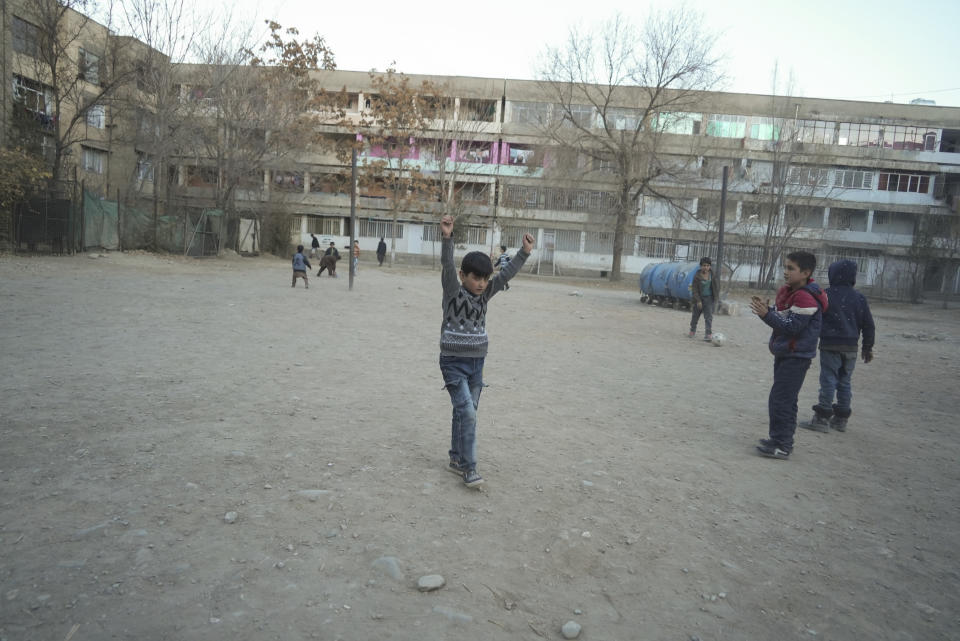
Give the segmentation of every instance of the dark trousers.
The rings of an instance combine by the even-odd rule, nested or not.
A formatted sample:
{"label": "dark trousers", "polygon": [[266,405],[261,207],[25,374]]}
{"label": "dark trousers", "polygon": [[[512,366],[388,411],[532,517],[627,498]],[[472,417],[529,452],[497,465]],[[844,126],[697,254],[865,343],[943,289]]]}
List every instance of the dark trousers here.
{"label": "dark trousers", "polygon": [[697,303],[692,304],[692,314],[690,326],[690,331],[695,333],[702,312],[705,324],[705,332],[707,335],[712,334],[712,322],[713,316],[714,300],[712,296],[704,296],[702,299],[702,309],[695,304]]}
{"label": "dark trousers", "polygon": [[768,399],[769,419],[769,438],[774,441],[784,450],[791,451],[793,447],[798,409],[797,403],[798,395],[811,362],[810,358],[775,357],[773,382]]}

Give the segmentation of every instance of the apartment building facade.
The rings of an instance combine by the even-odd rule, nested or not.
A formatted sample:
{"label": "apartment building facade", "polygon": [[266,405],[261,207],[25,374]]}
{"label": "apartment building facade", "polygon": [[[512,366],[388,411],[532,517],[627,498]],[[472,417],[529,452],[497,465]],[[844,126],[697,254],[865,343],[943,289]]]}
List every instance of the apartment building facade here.
{"label": "apartment building facade", "polygon": [[[705,93],[685,112],[660,115],[662,156],[682,170],[655,182],[657,196],[638,194],[622,239],[622,272],[636,275],[650,262],[699,258],[716,250],[723,168],[728,168],[725,213],[726,264],[736,281],[756,281],[761,271],[761,249],[772,224],[781,249],[812,248],[825,262],[841,256],[858,260],[862,285],[886,287],[906,276],[920,236],[931,238],[937,259],[926,266],[928,279],[955,293],[958,286],[957,262],[947,247],[955,241],[960,199],[960,108],[726,93]],[[543,127],[557,111],[540,82],[522,80],[410,75],[413,85],[425,82],[443,91],[450,113],[413,139],[404,160],[426,176],[444,174],[457,194],[457,210],[469,226],[462,248],[490,251],[501,243],[515,250],[523,233],[534,233],[540,249],[531,268],[543,273],[598,274],[610,271],[613,250],[614,168],[595,161],[558,171]],[[306,243],[311,233],[343,243],[350,236],[350,196],[342,181],[347,169],[341,155],[319,148],[263,158],[261,165],[246,174],[231,196],[238,216],[252,222],[268,211],[290,216],[290,241]],[[110,52],[145,52],[145,46],[110,47],[117,38],[92,21],[84,20],[82,28],[91,34],[75,40],[74,60],[80,76],[85,130],[71,145],[76,176],[109,197],[112,189],[135,182],[137,191],[147,198],[153,192],[154,169],[134,139],[113,134],[125,125],[109,103],[96,105],[99,60]],[[5,145],[17,110],[49,129],[51,87],[30,72],[39,26],[30,22],[29,3],[5,4],[3,49]],[[421,202],[400,213],[395,223],[388,193],[369,184],[357,194],[357,235],[362,249],[373,250],[381,236],[393,241],[396,252],[408,260],[437,255],[439,202]],[[225,177],[212,158],[204,158],[194,150],[171,159],[159,174],[173,181],[175,196],[161,202],[165,214],[178,215],[173,206],[213,207]],[[361,122],[377,91],[369,73],[319,70],[314,74],[317,84],[346,98],[343,119],[319,122],[304,136],[348,139],[362,132]],[[628,88],[617,108],[602,114],[589,105],[576,106],[576,119],[591,126],[628,131],[644,124]],[[182,65],[176,90],[185,104],[211,101],[210,88],[196,80],[200,66]],[[360,151],[360,165],[389,157],[382,147],[368,145]],[[126,82],[127,106],[136,86]]]}

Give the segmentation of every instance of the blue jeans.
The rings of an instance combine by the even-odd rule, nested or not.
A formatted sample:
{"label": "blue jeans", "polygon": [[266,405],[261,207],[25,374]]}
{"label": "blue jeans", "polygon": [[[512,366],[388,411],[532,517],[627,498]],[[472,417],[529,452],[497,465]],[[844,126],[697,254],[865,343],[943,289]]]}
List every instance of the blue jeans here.
{"label": "blue jeans", "polygon": [[805,375],[811,363],[811,359],[790,357],[775,357],[774,366],[774,378],[768,399],[769,421],[769,437],[779,445],[783,450],[791,451],[793,447],[798,409],[797,403],[798,395],[804,381]]}
{"label": "blue jeans", "polygon": [[857,360],[857,352],[840,352],[821,350],[820,355],[819,397],[818,404],[823,408],[828,409],[833,407],[834,393],[836,393],[836,409],[840,410],[841,415],[848,415],[851,408],[852,392],[852,376]]}
{"label": "blue jeans", "polygon": [[451,398],[452,410],[450,458],[464,470],[475,469],[477,463],[476,448],[477,411],[480,395],[483,387],[482,372],[485,358],[458,357],[441,354],[439,362],[445,386]]}

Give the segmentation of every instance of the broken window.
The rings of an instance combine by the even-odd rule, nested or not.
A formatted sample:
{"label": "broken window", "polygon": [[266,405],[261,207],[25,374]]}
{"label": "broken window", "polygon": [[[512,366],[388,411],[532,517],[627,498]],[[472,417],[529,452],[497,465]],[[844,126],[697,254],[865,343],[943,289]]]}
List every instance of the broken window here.
{"label": "broken window", "polygon": [[100,85],[100,76],[99,72],[100,58],[96,55],[89,52],[81,48],[79,51],[79,77],[84,80],[95,85]]}

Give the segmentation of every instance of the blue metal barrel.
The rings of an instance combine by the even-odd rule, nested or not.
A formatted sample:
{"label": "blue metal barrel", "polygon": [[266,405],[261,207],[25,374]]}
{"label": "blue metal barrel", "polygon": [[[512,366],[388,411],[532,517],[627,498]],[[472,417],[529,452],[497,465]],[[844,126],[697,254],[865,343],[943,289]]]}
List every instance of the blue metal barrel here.
{"label": "blue metal barrel", "polygon": [[641,292],[641,301],[652,304],[669,305],[676,307],[689,306],[691,297],[690,286],[694,276],[699,267],[697,262],[665,262],[648,265],[642,270],[639,281]]}

